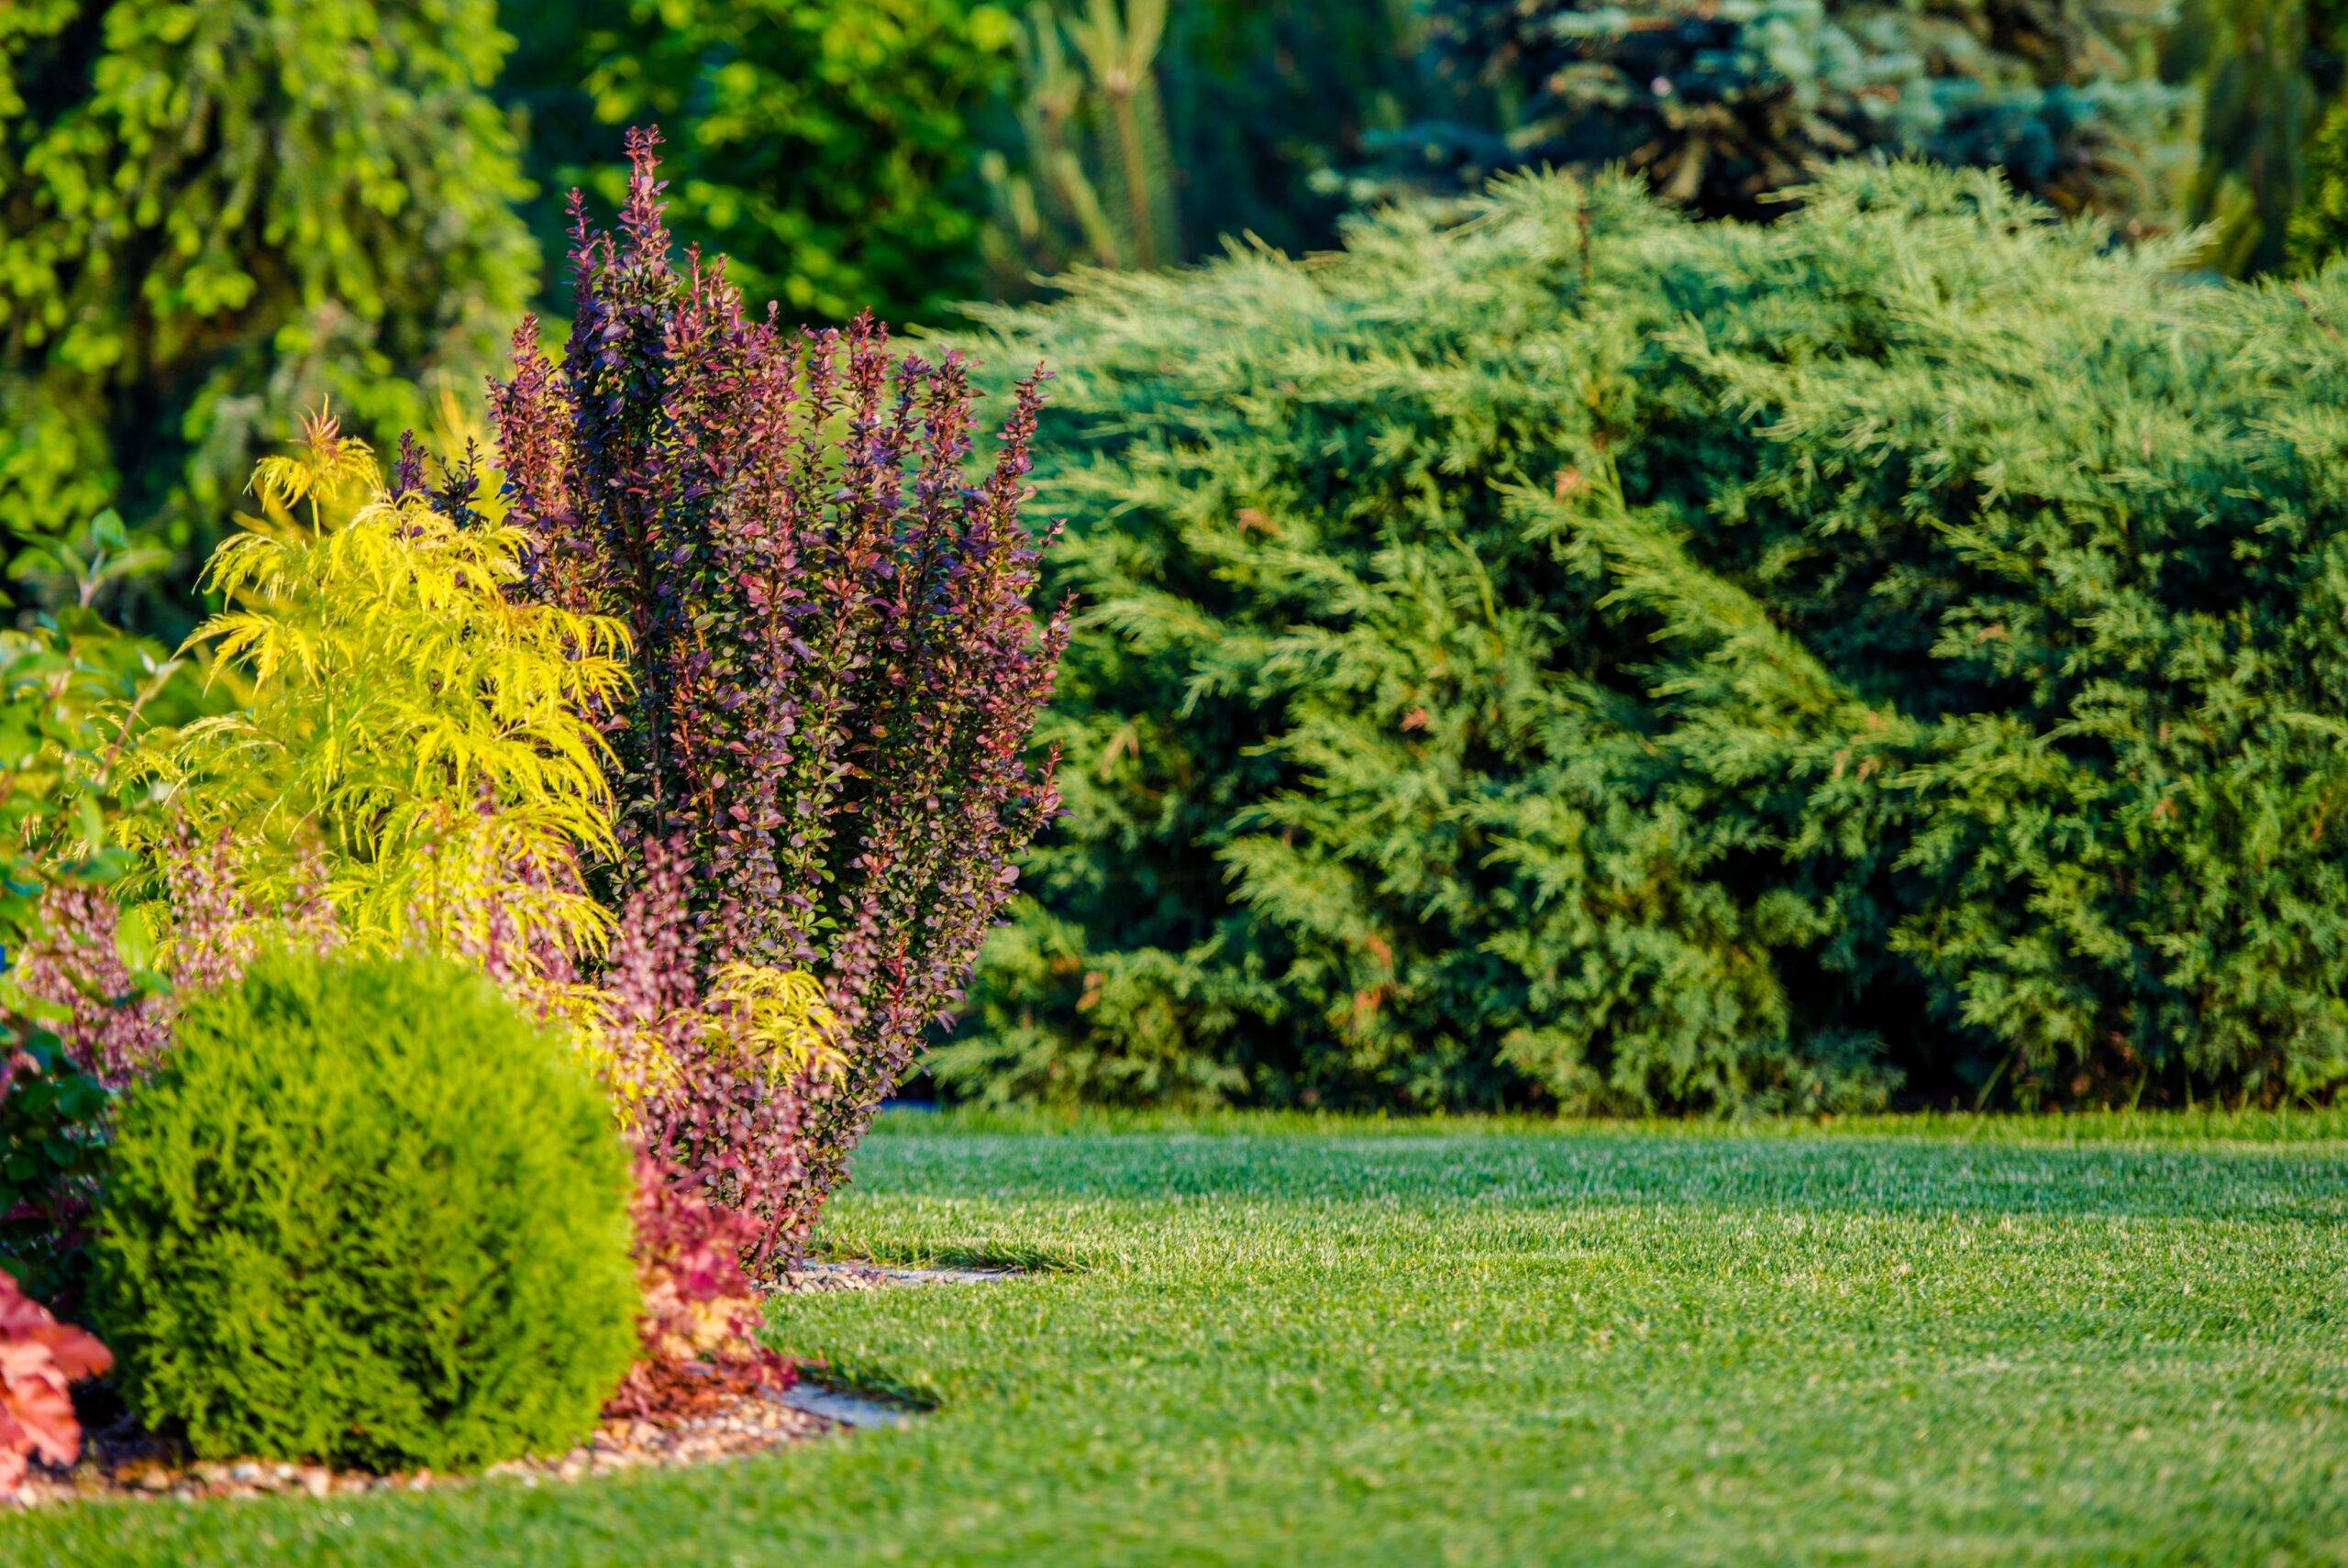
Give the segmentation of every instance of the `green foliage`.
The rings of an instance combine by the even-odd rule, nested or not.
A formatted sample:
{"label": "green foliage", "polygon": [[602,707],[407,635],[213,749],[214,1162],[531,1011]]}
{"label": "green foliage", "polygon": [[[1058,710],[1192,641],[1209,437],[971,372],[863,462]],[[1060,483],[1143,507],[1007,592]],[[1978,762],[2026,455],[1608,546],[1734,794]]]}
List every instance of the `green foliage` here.
{"label": "green foliage", "polygon": [[500,13],[521,40],[500,91],[527,114],[530,169],[540,188],[530,218],[549,258],[563,253],[566,194],[574,185],[612,204],[625,194],[627,165],[618,157],[622,127],[658,123],[668,138],[670,220],[682,240],[727,258],[730,277],[753,302],[781,301],[788,316],[844,321],[868,307],[902,320],[930,315],[978,288],[981,195],[976,133],[1011,72],[1012,20],[1006,7],[977,0],[520,0]]}
{"label": "green foliage", "polygon": [[1245,0],[589,0],[583,5],[526,0],[500,13],[521,39],[500,92],[526,116],[530,169],[540,188],[527,213],[546,255],[559,255],[569,226],[563,197],[574,185],[608,203],[625,192],[620,127],[658,122],[668,139],[670,222],[681,238],[727,257],[730,276],[751,302],[781,301],[786,316],[845,322],[865,307],[898,320],[933,321],[988,288],[1024,293],[1030,275],[1082,261],[1145,267],[1188,259],[1244,231],[1291,248],[1327,245],[1349,196],[1332,172],[1361,161],[1372,133],[1405,123],[1430,100],[1416,68],[1413,0],[1315,0],[1268,7]]}
{"label": "green foliage", "polygon": [[1496,130],[1481,136],[1438,125],[1399,142],[1399,174],[1447,176],[1473,190],[1492,171],[1552,165],[1589,174],[1620,162],[1643,174],[1659,196],[1710,216],[1767,217],[1781,195],[1833,159],[1869,153],[2000,170],[2015,185],[2067,209],[2143,213],[2161,201],[2147,146],[2165,126],[2169,93],[2139,76],[2134,49],[2166,11],[2163,0],[1635,0],[1622,6],[1582,0],[1437,0],[1432,8],[1439,68],[1490,89],[1501,112]]}
{"label": "green foliage", "polygon": [[2316,141],[2340,96],[2348,13],[2334,0],[2186,0],[2160,45],[2160,73],[2187,88],[2195,104],[2197,164],[2182,193],[2182,216],[2210,233],[2204,259],[2231,275],[2263,273],[2291,264],[2311,266],[2326,254],[2300,215],[2304,204],[2324,199]]}
{"label": "green foliage", "polygon": [[1189,276],[1090,275],[1055,305],[993,315],[987,362],[1063,367],[1037,447],[1044,503],[1071,519],[1063,580],[1086,608],[1050,722],[1070,815],[1036,854],[1030,902],[981,968],[971,1032],[932,1060],[961,1093],[1458,1107],[1531,1100],[1602,1110],[1858,1107],[1894,1093],[2034,1101],[2322,1095],[2348,1077],[2348,882],[2334,841],[2348,788],[2348,558],[2347,271],[2289,291],[2180,283],[2167,250],[2117,250],[2098,225],[2059,226],[1988,175],[1851,166],[1775,226],[1687,224],[1619,182],[1508,182],[1456,228],[1406,210],[1363,227],[1346,255],[1304,266],[1248,255]]}
{"label": "green foliage", "polygon": [[[39,1301],[70,1305],[84,1278],[81,1230],[103,1161],[105,1126],[113,1099],[89,1062],[75,1060],[61,1037],[66,1020],[25,987],[27,949],[47,937],[58,891],[78,894],[114,883],[134,864],[121,843],[155,807],[155,791],[124,765],[124,736],[144,715],[183,716],[188,702],[180,666],[151,644],[122,635],[79,603],[29,627],[0,630],[0,1270],[17,1276]],[[103,580],[106,561],[74,560],[75,579],[64,597],[88,601]],[[111,525],[99,536],[124,547]]]}
{"label": "green foliage", "polygon": [[115,837],[121,819],[149,812],[156,792],[125,765],[126,735],[147,716],[183,717],[187,707],[179,662],[163,658],[155,645],[120,633],[86,608],[74,606],[29,627],[0,629],[0,949],[13,955],[36,925],[41,895],[53,881],[105,882],[121,874],[129,863]]}
{"label": "green foliage", "polygon": [[2348,249],[2348,97],[2342,97],[2325,113],[2306,152],[2306,178],[2300,202],[2289,216],[2286,237],[2287,261],[2292,271],[2305,271],[2317,268]]}
{"label": "green foliage", "polygon": [[1412,121],[1459,112],[1456,95],[1421,69],[1424,25],[1423,0],[1296,0],[1272,6],[1249,0],[1181,0],[1172,9],[1159,83],[1172,140],[1182,228],[1191,246],[1186,259],[1219,253],[1224,237],[1250,235],[1290,253],[1330,247],[1353,201],[1342,172],[1362,164],[1380,138]]}
{"label": "green foliage", "polygon": [[110,503],[151,525],[174,550],[201,548],[265,442],[300,410],[330,395],[360,425],[386,438],[426,412],[414,382],[442,372],[467,381],[491,360],[500,326],[521,308],[533,266],[527,237],[507,204],[522,192],[509,135],[484,91],[505,45],[491,0],[30,0],[0,13],[0,510],[20,538],[58,540]]}
{"label": "green foliage", "polygon": [[627,1157],[603,1096],[560,1039],[528,1021],[480,977],[447,961],[412,955],[333,960],[281,949],[258,957],[240,986],[190,1000],[163,1068],[124,1099],[99,1224],[97,1307],[135,1408],[151,1426],[182,1426],[198,1455],[320,1460],[387,1468],[460,1469],[581,1440],[632,1359],[638,1299],[629,1253]]}
{"label": "green foliage", "polygon": [[17,1279],[35,1300],[70,1309],[87,1283],[88,1264],[82,1228],[105,1163],[105,1132],[114,1096],[98,1078],[71,1059],[54,1031],[20,1021],[12,1031],[9,1064],[0,1071],[0,1271]]}

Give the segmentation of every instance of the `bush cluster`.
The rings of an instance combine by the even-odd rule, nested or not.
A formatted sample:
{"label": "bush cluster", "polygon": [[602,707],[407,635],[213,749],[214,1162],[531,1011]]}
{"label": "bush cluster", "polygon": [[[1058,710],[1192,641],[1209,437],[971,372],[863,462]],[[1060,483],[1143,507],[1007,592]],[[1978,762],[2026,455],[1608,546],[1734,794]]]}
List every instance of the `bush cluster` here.
{"label": "bush cluster", "polygon": [[562,1041],[526,1019],[485,980],[446,960],[413,956],[330,959],[283,948],[258,955],[240,984],[194,999],[181,1011],[173,1048],[154,1076],[125,1098],[113,1143],[99,1224],[94,1315],[145,1419],[181,1427],[199,1456],[296,1458],[389,1468],[462,1468],[581,1441],[634,1356],[638,1297],[628,1251],[629,1162],[602,1093]]}
{"label": "bush cluster", "polygon": [[[759,1342],[755,1276],[793,1258],[871,1112],[958,990],[1056,794],[1027,747],[1066,629],[1031,608],[1037,550],[1019,524],[1039,390],[1023,386],[982,473],[971,471],[978,403],[962,365],[892,355],[880,326],[790,336],[746,313],[720,262],[672,257],[648,132],[637,138],[620,239],[577,225],[578,319],[559,370],[520,327],[515,379],[493,388],[502,472],[474,449],[435,469],[409,438],[388,477],[329,413],[310,419],[296,454],[263,460],[250,487],[262,513],[216,551],[205,582],[224,602],[187,641],[225,687],[204,713],[161,697],[177,668],[77,607],[0,642],[0,759],[15,855],[0,894],[0,1252],[53,1301],[76,1306],[98,1205],[95,1294],[135,1413],[210,1457],[247,1452],[376,1466],[465,1467],[576,1440],[643,1352],[614,1409],[666,1415],[790,1377],[790,1364]],[[44,558],[82,593],[121,563],[61,544]],[[621,1131],[651,1176],[629,1224]]]}
{"label": "bush cluster", "polygon": [[994,316],[986,359],[1067,367],[1038,444],[1046,502],[1072,519],[1058,576],[1087,605],[1051,723],[1071,812],[982,968],[976,1028],[934,1059],[958,1093],[1463,1107],[1523,1101],[1609,1110],[1833,1108],[1911,1098],[2030,1103],[2325,1094],[2348,1077],[2348,888],[2336,842],[2348,784],[2346,271],[2289,287],[2204,284],[2163,248],[2119,248],[2097,224],[2061,225],[1985,174],[1842,169],[1778,225],[1690,224],[1623,182],[1523,178],[1455,227],[1397,212],[1310,266],[1248,255],[1186,277],[1080,279],[1063,303]]}

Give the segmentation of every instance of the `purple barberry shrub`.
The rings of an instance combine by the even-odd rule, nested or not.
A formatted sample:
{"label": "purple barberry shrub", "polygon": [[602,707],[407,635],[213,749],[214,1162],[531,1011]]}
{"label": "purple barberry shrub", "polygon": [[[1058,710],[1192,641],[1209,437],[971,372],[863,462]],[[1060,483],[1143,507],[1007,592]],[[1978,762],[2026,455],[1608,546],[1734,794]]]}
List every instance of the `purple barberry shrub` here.
{"label": "purple barberry shrub", "polygon": [[[492,388],[510,517],[530,539],[524,594],[623,619],[633,634],[635,689],[624,707],[604,715],[625,843],[681,843],[689,865],[682,954],[703,981],[728,964],[808,968],[822,979],[837,1019],[838,1059],[776,1084],[735,1072],[697,1088],[709,1126],[796,1124],[805,1166],[787,1187],[741,1192],[780,1238],[801,1236],[882,1098],[909,1068],[925,1029],[949,1017],[980,944],[1013,886],[1019,856],[1058,808],[1051,756],[1031,756],[1031,736],[1067,637],[1067,612],[1041,617],[1032,605],[1039,548],[1020,520],[1044,371],[1020,383],[988,461],[972,466],[977,400],[961,358],[892,354],[886,331],[866,316],[845,331],[790,331],[748,313],[720,264],[673,257],[656,168],[657,132],[630,134],[631,181],[616,234],[593,230],[573,195],[573,327],[559,366],[539,353],[534,320],[515,333],[514,376]],[[605,894],[624,903],[646,874],[642,863],[614,867]]]}

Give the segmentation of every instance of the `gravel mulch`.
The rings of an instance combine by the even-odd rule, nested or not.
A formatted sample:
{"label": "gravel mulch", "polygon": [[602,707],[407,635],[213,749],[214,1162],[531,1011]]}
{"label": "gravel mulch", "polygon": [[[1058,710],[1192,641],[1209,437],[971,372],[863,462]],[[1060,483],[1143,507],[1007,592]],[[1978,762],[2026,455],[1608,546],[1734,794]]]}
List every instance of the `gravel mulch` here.
{"label": "gravel mulch", "polygon": [[[308,1496],[421,1489],[472,1480],[424,1471],[395,1474],[336,1471],[322,1465],[259,1462],[191,1461],[178,1444],[138,1432],[126,1424],[121,1429],[90,1434],[81,1463],[65,1474],[38,1470],[23,1483],[18,1501],[25,1506],[103,1498],[187,1500],[287,1495]],[[517,1479],[526,1486],[575,1480],[647,1466],[671,1466],[742,1457],[836,1430],[844,1424],[786,1402],[787,1396],[759,1389],[722,1397],[704,1411],[666,1421],[630,1419],[606,1421],[584,1444],[558,1458],[515,1460],[488,1468],[488,1477]]]}
{"label": "gravel mulch", "polygon": [[[803,1381],[787,1391],[752,1387],[712,1397],[692,1413],[659,1419],[608,1419],[585,1443],[560,1457],[507,1462],[487,1469],[486,1477],[517,1480],[526,1487],[648,1467],[665,1467],[736,1459],[848,1428],[894,1424],[909,1412]],[[159,1500],[334,1495],[415,1490],[470,1482],[470,1476],[337,1471],[319,1464],[193,1460],[178,1443],[144,1433],[127,1416],[88,1432],[81,1463],[63,1474],[38,1466],[18,1489],[19,1506],[109,1498]],[[784,1275],[781,1294],[875,1289],[905,1285],[984,1282],[1009,1276],[1006,1271],[885,1269],[866,1264],[816,1263]]]}
{"label": "gravel mulch", "polygon": [[784,1274],[781,1289],[785,1294],[834,1290],[860,1290],[903,1285],[993,1284],[1016,1277],[1019,1271],[1004,1268],[929,1268],[891,1267],[861,1263],[810,1262]]}

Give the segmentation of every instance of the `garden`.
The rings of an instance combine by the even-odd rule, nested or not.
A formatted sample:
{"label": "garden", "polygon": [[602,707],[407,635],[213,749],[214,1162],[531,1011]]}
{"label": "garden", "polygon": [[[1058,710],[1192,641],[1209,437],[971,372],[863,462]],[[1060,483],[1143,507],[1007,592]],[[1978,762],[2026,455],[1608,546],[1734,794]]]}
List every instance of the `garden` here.
{"label": "garden", "polygon": [[2348,1516],[2348,13],[2311,0],[2234,4],[1173,0],[30,0],[0,24],[0,1562],[740,1562],[835,1554],[908,1562],[2341,1562]]}

